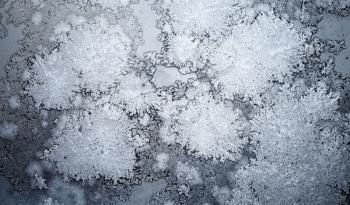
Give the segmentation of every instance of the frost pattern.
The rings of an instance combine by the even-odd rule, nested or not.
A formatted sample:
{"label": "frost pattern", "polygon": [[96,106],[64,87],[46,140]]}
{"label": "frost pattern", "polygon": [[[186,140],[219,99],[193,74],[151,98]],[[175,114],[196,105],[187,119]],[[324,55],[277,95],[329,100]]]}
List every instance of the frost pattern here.
{"label": "frost pattern", "polygon": [[43,57],[38,56],[35,60],[33,68],[31,71],[33,79],[32,86],[29,87],[29,92],[34,98],[37,105],[43,104],[48,108],[67,108],[75,94],[82,89],[92,92],[92,95],[98,95],[99,92],[106,92],[115,85],[127,69],[127,62],[130,49],[130,40],[124,33],[121,27],[117,25],[109,25],[105,19],[101,18],[97,18],[95,22],[79,25],[72,31],[66,29],[57,31],[56,40],[61,42],[61,46],[57,49]]}
{"label": "frost pattern", "polygon": [[67,205],[65,204],[83,205],[87,204],[84,191],[81,187],[77,185],[64,182],[59,178],[55,178],[50,182],[48,192],[51,197],[47,199],[43,205]]}
{"label": "frost pattern", "polygon": [[196,185],[201,183],[202,181],[201,177],[198,171],[195,167],[192,166],[182,162],[178,162],[176,168],[176,176],[180,183],[182,183],[192,185]]}
{"label": "frost pattern", "polygon": [[174,31],[179,34],[183,33],[187,33],[191,31],[198,34],[206,33],[214,33],[222,31],[225,26],[225,21],[228,16],[232,11],[232,8],[236,1],[228,0],[218,0],[214,1],[210,0],[172,0],[169,5],[169,13],[173,21]]}
{"label": "frost pattern", "polygon": [[158,170],[164,170],[168,167],[169,155],[170,154],[164,153],[159,153],[158,155],[157,153],[156,160],[155,169]]}
{"label": "frost pattern", "polygon": [[64,108],[69,107],[70,99],[74,97],[75,93],[79,91],[79,80],[75,71],[64,65],[66,63],[62,60],[62,56],[55,50],[49,55],[47,55],[42,58],[38,57],[35,61],[33,68],[32,80],[35,81],[29,89],[29,94],[35,99],[37,107],[38,105],[43,104],[48,108]]}
{"label": "frost pattern", "polygon": [[161,100],[157,95],[152,85],[146,77],[140,76],[132,72],[127,75],[125,75],[118,86],[117,91],[111,95],[111,102],[124,105],[128,111],[135,113],[138,112],[142,113],[143,111],[147,110],[152,107],[159,108],[162,104]]}
{"label": "frost pattern", "polygon": [[12,140],[17,135],[18,129],[17,125],[15,123],[9,122],[3,121],[5,122],[0,123],[0,137],[3,138],[10,139]]}
{"label": "frost pattern", "polygon": [[310,89],[300,98],[287,90],[279,94],[273,106],[264,108],[252,121],[253,143],[257,147],[255,151],[256,159],[252,160],[251,164],[239,170],[236,175],[238,187],[233,192],[234,198],[231,204],[336,204],[342,200],[341,190],[347,191],[348,187],[346,183],[349,179],[348,173],[349,167],[349,161],[346,145],[350,138],[341,134],[339,128],[339,117],[336,112],[337,106],[337,95],[332,93],[327,94],[325,87],[316,90]]}
{"label": "frost pattern", "polygon": [[135,154],[134,149],[130,142],[130,131],[132,124],[123,111],[118,107],[106,104],[89,111],[78,111],[70,114],[68,119],[60,119],[64,123],[60,123],[56,132],[58,135],[54,140],[53,146],[45,152],[45,158],[56,163],[58,170],[66,177],[71,177],[80,180],[88,180],[94,177],[96,178],[103,177],[116,180],[121,177],[128,177],[132,176],[132,170],[135,163]]}
{"label": "frost pattern", "polygon": [[91,0],[91,3],[94,4],[98,4],[102,6],[102,8],[106,9],[110,9],[115,10],[123,6],[127,6],[129,4],[129,0]]}
{"label": "frost pattern", "polygon": [[177,35],[172,38],[169,43],[169,55],[171,59],[179,64],[183,64],[187,62],[188,61],[192,61],[198,57],[199,47],[199,42],[189,36],[182,34],[181,35]]}
{"label": "frost pattern", "polygon": [[222,94],[227,98],[232,98],[233,94],[239,94],[252,97],[257,95],[265,90],[269,86],[269,82],[273,80],[281,81],[284,75],[292,72],[294,66],[301,62],[300,59],[303,49],[303,37],[286,21],[280,19],[272,15],[261,15],[252,23],[244,23],[233,26],[231,33],[215,51],[211,60],[213,64],[213,70],[214,82],[217,86],[222,84],[223,88]]}
{"label": "frost pattern", "polygon": [[226,160],[234,160],[238,158],[242,149],[247,141],[247,139],[241,135],[245,127],[245,120],[240,116],[240,112],[221,102],[216,101],[212,97],[205,95],[201,96],[197,96],[196,99],[188,103],[184,108],[180,108],[179,112],[173,116],[173,120],[169,127],[169,131],[168,135],[175,135],[176,142],[189,149],[196,157],[211,158],[215,160],[225,161]]}

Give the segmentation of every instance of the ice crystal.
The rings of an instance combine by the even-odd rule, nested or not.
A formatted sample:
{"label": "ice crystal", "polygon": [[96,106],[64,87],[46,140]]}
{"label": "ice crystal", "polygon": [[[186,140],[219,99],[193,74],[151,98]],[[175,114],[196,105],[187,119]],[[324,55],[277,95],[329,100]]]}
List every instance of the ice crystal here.
{"label": "ice crystal", "polygon": [[175,32],[179,34],[191,32],[199,34],[208,33],[217,33],[223,30],[225,26],[226,19],[231,12],[232,12],[235,1],[227,0],[219,0],[215,1],[207,0],[173,0],[169,5],[169,12],[171,17],[173,21],[173,25]]}
{"label": "ice crystal", "polygon": [[210,158],[221,161],[230,160],[234,160],[238,158],[242,149],[247,141],[247,139],[241,135],[245,127],[245,121],[240,115],[240,111],[224,103],[217,101],[210,96],[204,95],[201,96],[197,96],[195,100],[189,102],[185,107],[181,108],[179,112],[173,116],[173,120],[169,127],[169,131],[168,135],[174,135],[176,142],[189,149],[196,157]]}
{"label": "ice crystal", "polygon": [[337,94],[327,93],[326,89],[321,87],[316,90],[312,89],[307,90],[300,98],[287,90],[277,95],[273,105],[265,108],[252,120],[253,142],[256,147],[255,153],[256,157],[250,164],[238,170],[236,177],[238,187],[233,191],[234,197],[233,203],[254,204],[258,203],[267,204],[295,204],[299,203],[306,204],[325,204],[339,202],[344,199],[341,194],[341,190],[347,192],[348,187],[345,181],[348,180],[349,160],[346,145],[350,137],[339,132],[341,121],[337,113]]}
{"label": "ice crystal", "polygon": [[217,85],[222,85],[223,89],[222,94],[227,98],[233,98],[233,94],[240,94],[246,96],[253,97],[264,91],[268,87],[270,82],[274,80],[281,81],[284,75],[289,74],[295,69],[294,67],[301,63],[300,56],[303,50],[303,38],[287,21],[277,18],[271,14],[269,15],[260,15],[253,23],[243,23],[233,26],[230,37],[229,35],[215,51],[211,60],[213,64],[214,82]]}
{"label": "ice crystal", "polygon": [[42,57],[39,56],[35,59],[32,71],[32,84],[29,88],[29,94],[33,96],[38,105],[43,104],[48,108],[66,108],[70,106],[70,103],[75,94],[83,89],[92,92],[92,95],[97,95],[101,92],[105,92],[115,85],[127,69],[128,55],[130,51],[130,40],[124,33],[121,27],[117,25],[110,25],[105,18],[96,18],[94,22],[86,23],[77,26],[72,30],[66,26],[62,26],[56,27],[56,39],[61,42],[61,47]]}
{"label": "ice crystal", "polygon": [[45,150],[45,158],[56,163],[57,169],[65,176],[77,179],[88,180],[92,178],[98,178],[101,176],[115,180],[121,177],[127,177],[132,176],[132,170],[135,163],[135,156],[134,149],[130,142],[130,131],[132,124],[125,114],[120,108],[107,104],[88,111],[77,111],[69,115],[68,119],[62,117],[58,130],[54,133],[58,134],[49,150]]}

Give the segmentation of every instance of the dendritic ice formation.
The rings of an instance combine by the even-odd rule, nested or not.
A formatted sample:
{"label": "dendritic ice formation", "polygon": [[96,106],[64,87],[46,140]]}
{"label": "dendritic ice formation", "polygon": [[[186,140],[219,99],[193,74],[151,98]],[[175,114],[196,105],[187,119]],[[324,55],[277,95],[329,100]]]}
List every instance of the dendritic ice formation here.
{"label": "dendritic ice formation", "polygon": [[302,69],[301,61],[302,53],[304,50],[304,40],[302,35],[285,20],[280,19],[272,14],[264,14],[256,17],[253,22],[246,22],[232,26],[231,34],[225,38],[216,50],[214,50],[212,59],[213,67],[214,83],[218,86],[222,85],[222,92],[224,97],[231,98],[236,94],[243,95],[249,97],[253,97],[257,96],[270,86],[271,81],[283,81],[284,75],[289,75],[294,71]]}
{"label": "dendritic ice formation", "polygon": [[[56,49],[47,54],[41,54],[45,57],[38,56],[34,61],[33,69],[28,72],[31,72],[34,80],[33,85],[29,88],[29,92],[34,98],[39,106],[42,102],[46,108],[68,108],[77,92],[84,90],[87,92],[92,92],[95,96],[100,92],[106,92],[117,83],[121,76],[128,70],[127,63],[129,54],[131,49],[130,40],[125,34],[121,27],[117,25],[110,25],[106,19],[102,17],[95,17],[94,22],[88,23],[83,21],[61,22],[55,27],[53,38],[61,44],[58,49]],[[74,25],[80,23],[82,25]]]}
{"label": "dendritic ice formation", "polygon": [[134,148],[130,140],[131,136],[132,123],[125,114],[122,109],[109,104],[105,104],[92,109],[80,111],[76,111],[66,116],[62,116],[58,124],[60,125],[55,132],[55,137],[50,148],[44,151],[44,158],[56,162],[57,169],[66,177],[71,177],[77,179],[87,180],[89,179],[103,177],[115,180],[121,177],[127,177],[132,175],[132,171],[136,158]]}
{"label": "dendritic ice formation", "polygon": [[128,5],[129,4],[129,0],[92,0],[90,3],[93,5],[97,5],[103,7],[101,8],[115,10],[121,7],[124,7]]}
{"label": "dendritic ice formation", "polygon": [[[349,177],[347,173],[349,157],[344,146],[350,140],[349,135],[342,133],[341,129],[348,129],[343,122],[350,121],[346,115],[344,120],[336,111],[338,107],[337,100],[339,96],[335,93],[328,93],[324,87],[321,85],[316,88],[304,88],[302,96],[298,91],[292,92],[296,88],[282,89],[277,95],[274,104],[262,109],[259,114],[252,119],[252,128],[255,132],[253,139],[254,150],[256,157],[249,165],[237,172],[237,188],[233,190],[234,196],[231,204],[242,203],[284,204],[289,203],[293,204],[303,201],[303,203],[316,204],[333,203],[343,196],[340,190],[347,190]],[[243,196],[256,195],[249,198]],[[339,173],[334,176],[334,172]],[[279,191],[279,195],[274,194]]]}
{"label": "dendritic ice formation", "polygon": [[215,160],[225,161],[226,159],[235,160],[239,158],[242,150],[247,142],[247,138],[243,134],[246,127],[245,119],[241,116],[241,112],[239,109],[235,109],[232,105],[219,102],[214,99],[210,96],[204,95],[196,96],[196,97],[183,107],[179,107],[179,112],[170,117],[172,117],[172,121],[168,126],[168,132],[163,133],[163,138],[174,138],[177,143],[184,147],[189,149],[189,152],[198,157],[211,158]]}
{"label": "dendritic ice formation", "polygon": [[350,34],[350,3],[345,0],[95,0],[0,0],[0,201],[10,205],[24,204],[33,205],[187,205],[330,204],[350,204]]}
{"label": "dendritic ice formation", "polygon": [[168,8],[171,19],[172,25],[174,32],[181,34],[182,33],[194,32],[192,33],[199,34],[212,33],[219,32],[225,28],[225,19],[234,11],[233,7],[237,2],[230,0],[220,0],[216,1],[204,0],[203,1],[197,0],[193,1],[187,0],[181,0],[177,1],[173,0],[169,0],[164,3],[164,6]]}

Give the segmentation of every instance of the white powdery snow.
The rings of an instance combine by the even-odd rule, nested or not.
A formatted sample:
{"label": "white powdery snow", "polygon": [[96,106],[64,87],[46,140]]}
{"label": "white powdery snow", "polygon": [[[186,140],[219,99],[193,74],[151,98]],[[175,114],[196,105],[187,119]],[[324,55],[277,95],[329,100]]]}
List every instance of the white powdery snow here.
{"label": "white powdery snow", "polygon": [[165,153],[160,153],[156,156],[156,160],[157,162],[155,166],[156,170],[164,170],[166,169],[168,165],[167,164],[169,160],[169,154]]}
{"label": "white powdery snow", "polygon": [[148,80],[148,79],[140,75],[136,75],[135,73],[130,73],[125,75],[123,79],[121,80],[119,86],[118,84],[117,92],[111,95],[111,102],[124,105],[128,111],[135,113],[136,111],[141,113],[151,107],[159,107],[161,104],[161,99],[157,96],[155,88],[152,85]]}
{"label": "white powdery snow", "polygon": [[204,32],[213,33],[219,33],[226,27],[225,23],[228,16],[233,10],[233,5],[237,2],[230,0],[215,0],[217,1],[209,0],[172,0],[168,6],[169,8],[169,13],[173,22],[174,31],[179,34],[184,33],[193,32],[199,34],[206,33]]}
{"label": "white powdery snow", "polygon": [[49,183],[48,187],[48,191],[47,192],[50,197],[51,198],[47,198],[44,202],[43,205],[65,205],[70,204],[79,205],[83,205],[87,204],[84,191],[80,186],[66,182],[62,181],[62,179],[60,178],[55,178]]}
{"label": "white powdery snow", "polygon": [[71,31],[72,28],[71,25],[66,22],[62,22],[64,21],[60,22],[56,25],[55,24],[54,30],[54,34],[57,35],[63,33],[65,33]]}
{"label": "white powdery snow", "polygon": [[69,62],[70,68],[82,74],[83,87],[94,92],[105,91],[116,82],[127,69],[127,62],[130,49],[130,40],[119,25],[110,25],[104,18],[96,19],[96,23],[90,24],[83,24],[79,27],[66,38],[64,38],[64,44],[61,52],[65,61]]}
{"label": "white powdery snow", "polygon": [[32,79],[33,83],[29,88],[29,93],[34,99],[36,103],[36,107],[39,107],[42,103],[47,108],[51,108],[62,109],[66,108],[70,106],[70,100],[79,90],[79,78],[76,76],[79,74],[69,67],[66,66],[67,63],[62,59],[62,55],[56,49],[54,51],[44,57],[37,57],[33,66],[33,70],[31,70]]}
{"label": "white powdery snow", "polygon": [[101,5],[103,9],[109,9],[116,10],[123,6],[127,6],[129,4],[129,0],[91,0],[90,2],[93,4],[97,4]]}
{"label": "white powdery snow", "polygon": [[88,111],[77,111],[69,115],[69,118],[61,118],[63,123],[59,123],[57,130],[54,132],[57,134],[51,147],[45,151],[45,158],[56,163],[58,171],[66,177],[71,177],[77,179],[88,180],[92,178],[98,178],[102,176],[111,179],[116,180],[121,177],[128,177],[132,176],[132,172],[135,162],[135,151],[130,142],[130,131],[132,123],[121,109],[115,106],[108,104],[104,104]]}
{"label": "white powdery snow", "polygon": [[183,64],[187,62],[188,61],[195,61],[197,57],[198,58],[200,54],[199,47],[199,41],[196,40],[187,35],[183,34],[179,34],[170,39],[169,46],[169,57],[174,61],[179,64]]}
{"label": "white powdery snow", "polygon": [[281,93],[276,93],[275,99],[272,106],[266,106],[252,121],[252,128],[253,132],[252,141],[256,148],[254,152],[257,158],[252,160],[250,164],[243,167],[236,173],[236,187],[233,191],[234,197],[231,204],[254,204],[258,202],[264,204],[340,204],[346,198],[341,195],[341,190],[348,190],[347,182],[350,158],[346,154],[349,136],[341,133],[337,127],[341,122],[336,111],[338,107],[338,95],[329,92],[324,88],[320,87],[316,89],[308,89],[301,98],[284,88]]}
{"label": "white powdery snow", "polygon": [[32,188],[37,188],[41,190],[43,189],[47,189],[46,181],[47,180],[42,177],[43,173],[42,167],[41,166],[38,162],[34,161],[32,161],[28,166],[25,171],[31,178],[31,184]]}
{"label": "white powdery snow", "polygon": [[31,19],[34,24],[38,26],[41,22],[42,20],[42,14],[39,12],[37,12],[33,14],[32,19]]}
{"label": "white powdery snow", "polygon": [[20,107],[21,103],[20,102],[19,96],[11,96],[8,101],[9,101],[9,105],[12,109],[16,109]]}
{"label": "white powdery snow", "polygon": [[0,123],[0,137],[8,139],[13,139],[17,134],[18,129],[16,124],[14,123],[3,121],[5,122]]}
{"label": "white powdery snow", "polygon": [[281,81],[284,75],[289,74],[293,71],[293,67],[301,63],[300,57],[303,51],[304,38],[287,22],[271,14],[265,14],[260,16],[252,23],[243,23],[233,26],[231,33],[213,53],[211,60],[213,67],[213,74],[215,86],[222,86],[222,93],[224,97],[232,99],[234,94],[239,94],[248,97],[255,97],[265,90],[273,80]]}
{"label": "white powdery snow", "polygon": [[101,92],[107,92],[111,87],[115,86],[127,69],[127,63],[130,50],[130,40],[124,33],[122,29],[119,25],[110,25],[105,18],[97,18],[92,22],[86,23],[76,26],[73,30],[67,29],[58,29],[66,26],[58,26],[57,30],[56,40],[61,42],[60,48],[55,50],[43,58],[39,56],[35,59],[34,65],[31,71],[33,79],[32,85],[29,88],[29,94],[33,96],[38,107],[42,103],[47,108],[58,108],[62,109],[70,107],[72,98],[82,89],[92,92],[92,96],[97,95]]}
{"label": "white powdery snow", "polygon": [[175,173],[176,171],[176,176],[180,183],[182,183],[192,185],[196,185],[202,183],[202,180],[200,175],[197,169],[194,167],[186,163],[180,162],[178,162],[176,168]]}
{"label": "white powdery snow", "polygon": [[179,112],[172,116],[172,121],[164,125],[167,125],[166,131],[162,131],[163,138],[175,138],[176,142],[190,150],[189,153],[193,154],[198,157],[209,158],[220,161],[231,160],[235,160],[240,157],[240,153],[248,139],[242,136],[246,124],[244,119],[240,115],[239,110],[235,110],[230,106],[215,100],[211,96],[205,95],[199,95],[185,106],[181,108]]}
{"label": "white powdery snow", "polygon": [[184,75],[179,72],[178,68],[174,67],[172,67],[158,66],[156,72],[155,72],[151,81],[157,88],[169,86],[173,85],[178,81],[186,82],[190,79],[195,79],[197,78],[195,74],[188,74]]}

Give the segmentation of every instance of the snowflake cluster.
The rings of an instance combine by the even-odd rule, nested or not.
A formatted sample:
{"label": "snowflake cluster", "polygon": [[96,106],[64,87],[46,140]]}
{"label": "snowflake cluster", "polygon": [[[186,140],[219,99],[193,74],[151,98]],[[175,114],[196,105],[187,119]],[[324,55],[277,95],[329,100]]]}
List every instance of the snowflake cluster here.
{"label": "snowflake cluster", "polygon": [[175,62],[177,62],[177,64],[184,64],[189,61],[194,61],[194,59],[198,58],[200,53],[199,46],[199,41],[190,37],[190,36],[183,34],[179,34],[170,39],[169,46],[169,52],[168,56]]}
{"label": "snowflake cluster", "polygon": [[44,57],[37,56],[31,71],[33,84],[29,87],[29,94],[34,97],[37,105],[43,104],[48,108],[68,108],[75,95],[83,90],[90,92],[94,95],[99,95],[100,92],[106,92],[118,82],[128,69],[127,63],[130,51],[131,51],[130,40],[119,25],[110,25],[107,20],[102,18],[96,18],[94,22],[87,22],[72,28],[70,24],[64,22],[58,25],[55,30],[56,36],[56,40],[60,42],[60,47],[50,53],[44,55]]}
{"label": "snowflake cluster", "polygon": [[133,124],[121,109],[110,104],[105,104],[89,110],[76,111],[61,119],[52,145],[45,153],[44,158],[56,163],[57,168],[64,176],[78,179],[87,180],[103,176],[110,179],[117,180],[121,177],[130,177],[135,163],[135,151],[133,146],[130,141],[130,130]]}
{"label": "snowflake cluster", "polygon": [[91,2],[91,4],[99,4],[104,9],[109,9],[116,10],[123,6],[125,7],[126,6],[129,4],[130,0],[90,0]]}
{"label": "snowflake cluster", "polygon": [[304,41],[302,36],[286,21],[278,18],[273,15],[259,15],[253,23],[244,23],[233,26],[231,33],[221,44],[218,48],[214,50],[211,59],[213,66],[211,74],[214,78],[214,83],[217,87],[222,86],[222,92],[223,96],[229,99],[233,99],[233,94],[239,94],[248,97],[252,97],[257,96],[267,88],[272,81],[282,81],[284,75],[290,74],[294,70],[301,69],[297,67],[301,62],[300,58],[302,54]]}
{"label": "snowflake cluster", "polygon": [[155,89],[148,79],[144,76],[140,76],[134,75],[136,74],[132,72],[126,75],[125,75],[118,86],[117,91],[110,96],[110,102],[117,104],[121,104],[125,106],[128,111],[135,113],[137,112],[140,113],[152,107],[156,108],[160,108],[162,104],[161,98],[156,94]]}
{"label": "snowflake cluster", "polygon": [[231,160],[236,160],[239,156],[247,140],[242,134],[245,128],[246,124],[238,109],[234,110],[231,106],[216,100],[207,95],[199,95],[185,106],[180,108],[179,112],[172,117],[172,121],[168,126],[168,132],[165,132],[166,136],[163,138],[170,137],[167,135],[174,135],[175,141],[184,147],[188,148],[192,154],[198,157],[209,158],[220,161]]}
{"label": "snowflake cluster", "polygon": [[219,33],[225,28],[226,24],[226,18],[232,13],[234,5],[238,2],[230,0],[219,0],[215,1],[207,0],[171,0],[166,7],[168,7],[170,16],[173,22],[173,27],[175,32],[179,34],[185,33],[188,34],[192,32],[198,34],[210,33],[211,34]]}
{"label": "snowflake cluster", "polygon": [[290,204],[327,204],[337,202],[342,203],[338,200],[344,200],[340,190],[347,190],[348,186],[346,182],[349,178],[348,174],[350,159],[347,155],[346,143],[350,140],[349,136],[342,134],[337,125],[343,123],[336,111],[338,107],[337,95],[333,93],[328,93],[325,88],[320,87],[316,89],[308,89],[299,97],[288,89],[280,92],[277,96],[272,106],[268,106],[252,119],[252,123],[254,150],[256,157],[250,164],[238,170],[236,174],[236,187],[233,191],[234,196],[232,204],[240,203],[247,204]]}
{"label": "snowflake cluster", "polygon": [[[26,0],[11,1],[5,15],[16,14],[7,20],[17,26],[26,22],[22,44],[6,68],[6,75],[14,77],[8,79],[8,90],[20,88],[21,92],[6,94],[6,107],[1,104],[2,112],[10,110],[0,121],[0,141],[5,144],[23,138],[23,127],[32,129],[34,134],[46,135],[47,129],[54,128],[41,156],[44,162],[53,166],[42,168],[35,163],[29,165],[26,170],[33,188],[44,189],[48,195],[42,204],[86,204],[84,190],[47,176],[46,169],[51,172],[55,168],[66,180],[73,179],[96,188],[95,198],[119,191],[120,186],[112,186],[110,182],[125,182],[126,191],[141,181],[160,180],[165,176],[178,181],[169,183],[164,190],[154,195],[151,200],[158,200],[170,204],[199,193],[208,193],[200,203],[245,204],[344,204],[349,193],[350,171],[349,143],[350,139],[350,114],[340,113],[349,108],[342,98],[347,91],[337,72],[332,70],[332,60],[324,60],[337,54],[323,50],[341,50],[344,43],[340,42],[335,46],[321,40],[314,47],[310,24],[319,17],[308,15],[310,1],[297,2],[291,1],[211,0],[71,0],[62,2],[35,0],[28,4],[34,11],[25,11]],[[315,8],[332,10],[345,9],[350,4],[343,0],[315,0]],[[278,9],[300,8],[292,13],[293,17],[281,16]],[[41,130],[26,122],[36,116]],[[13,123],[12,117],[23,114],[27,119]],[[0,38],[7,35],[0,22]],[[31,110],[34,106],[38,112],[32,115]],[[9,159],[16,158],[16,153],[11,153]],[[23,82],[14,82],[22,77]]]}
{"label": "snowflake cluster", "polygon": [[182,162],[178,162],[176,168],[176,176],[181,183],[192,185],[196,185],[201,183],[202,181],[201,177],[198,171],[195,167],[192,166]]}

